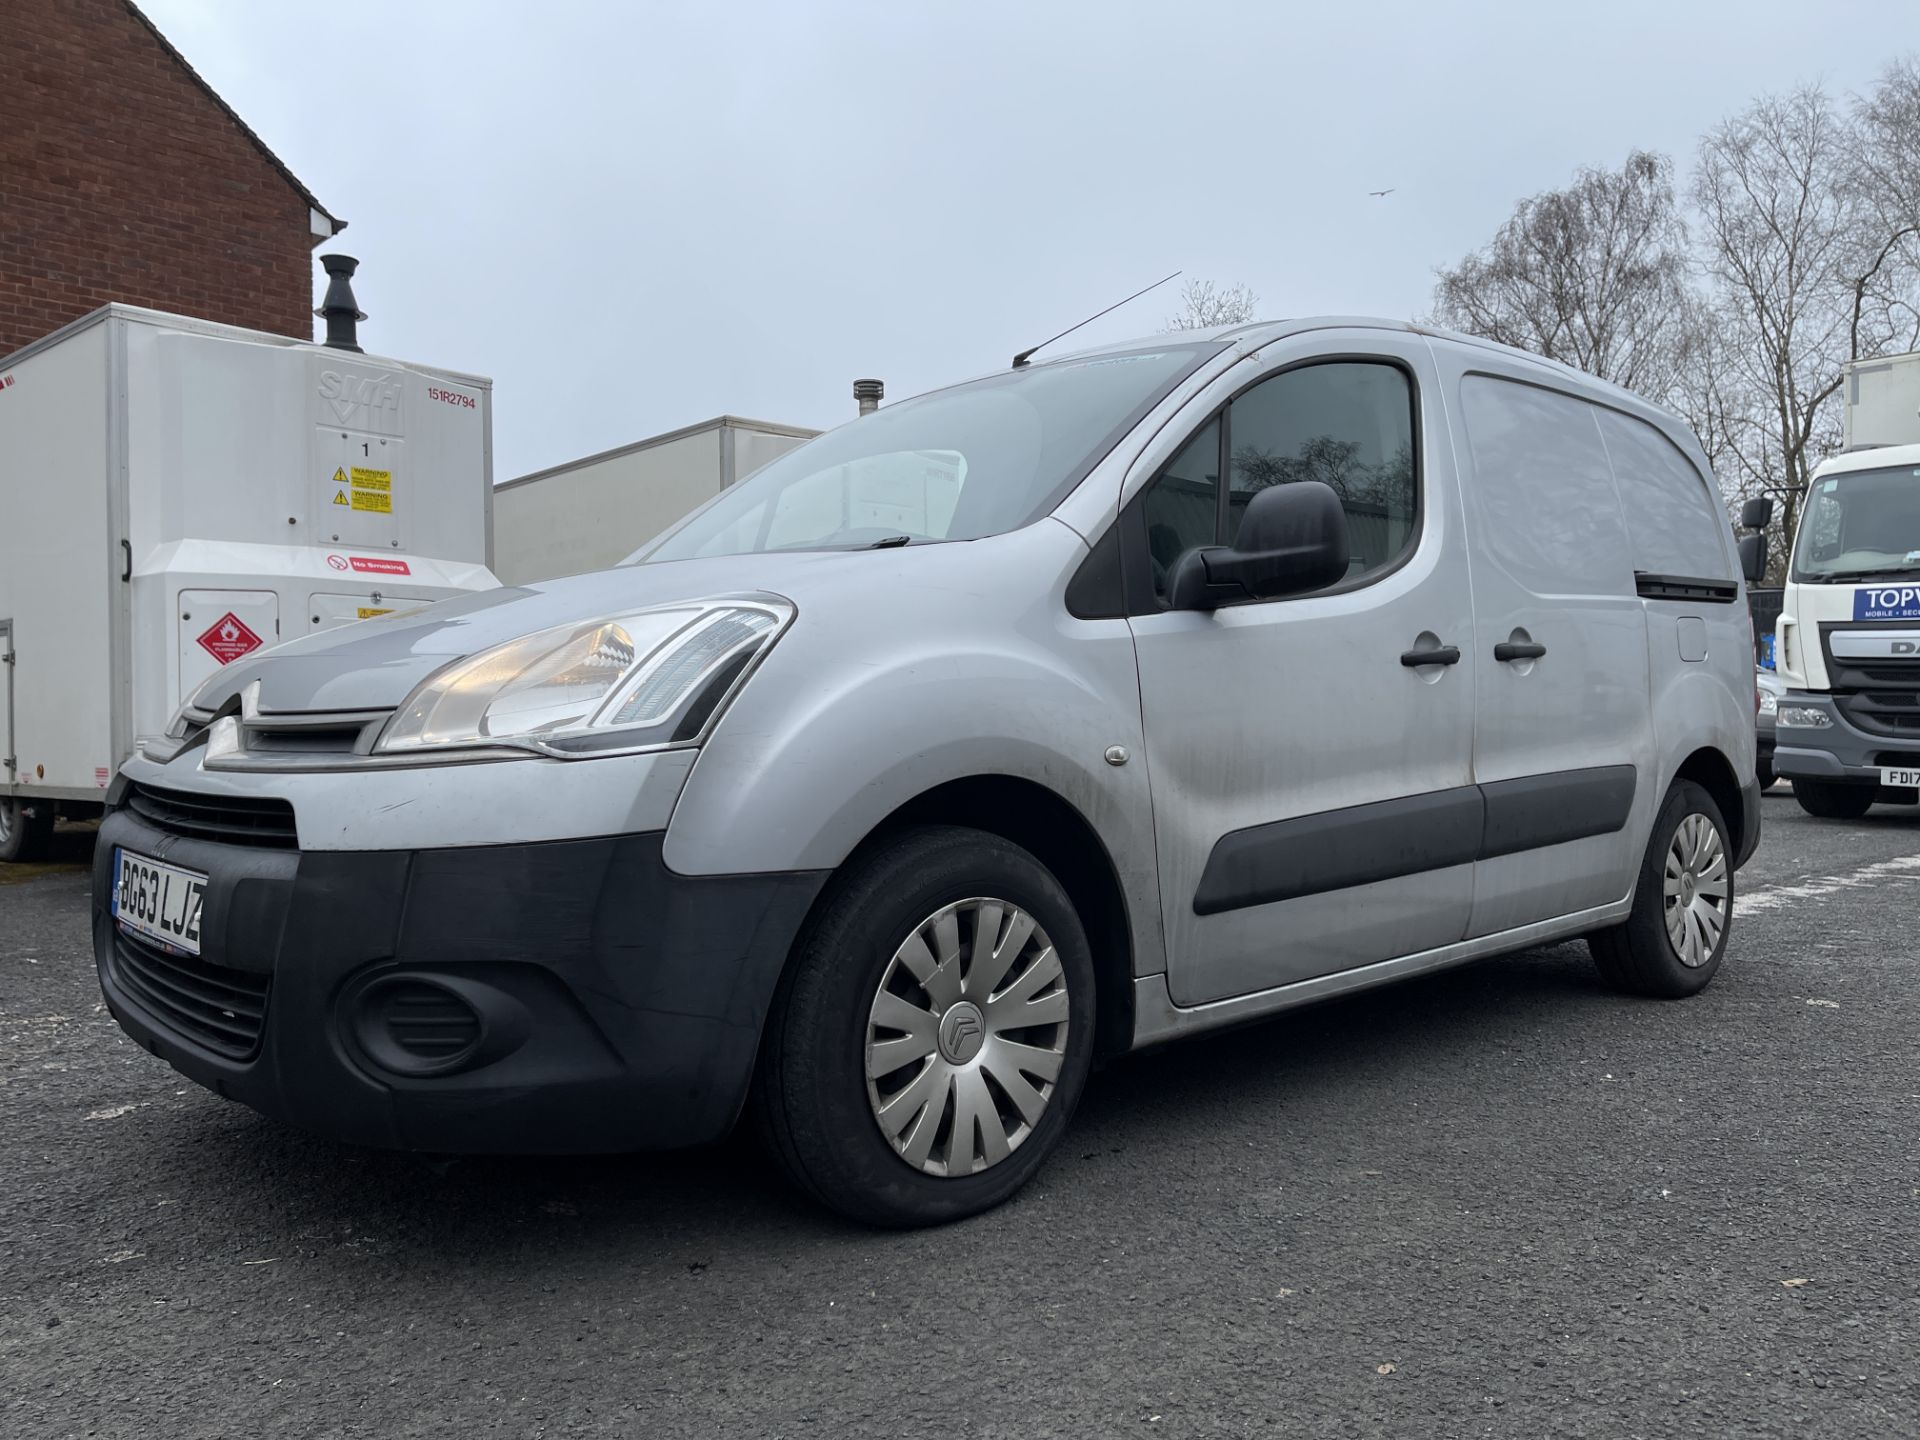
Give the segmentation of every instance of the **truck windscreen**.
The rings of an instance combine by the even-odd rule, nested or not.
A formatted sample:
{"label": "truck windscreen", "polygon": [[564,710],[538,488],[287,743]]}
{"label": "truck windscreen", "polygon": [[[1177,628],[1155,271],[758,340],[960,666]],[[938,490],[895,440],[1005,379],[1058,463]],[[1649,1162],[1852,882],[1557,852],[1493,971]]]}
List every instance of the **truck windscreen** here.
{"label": "truck windscreen", "polygon": [[1173,342],[1150,349],[1034,364],[890,405],[789,452],[712,501],[635,560],[646,562],[798,549],[846,549],[980,538],[1017,529],[1048,513],[1135,424],[1223,345]]}
{"label": "truck windscreen", "polygon": [[1798,529],[1791,578],[1801,583],[1837,583],[1920,574],[1920,467],[1902,466],[1884,469],[1850,472],[1817,479]]}

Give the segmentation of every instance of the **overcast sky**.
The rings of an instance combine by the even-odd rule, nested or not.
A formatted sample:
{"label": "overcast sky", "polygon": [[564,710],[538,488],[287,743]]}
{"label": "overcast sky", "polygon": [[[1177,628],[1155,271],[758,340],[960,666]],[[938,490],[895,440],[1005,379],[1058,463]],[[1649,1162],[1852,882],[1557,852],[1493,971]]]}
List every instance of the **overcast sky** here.
{"label": "overcast sky", "polygon": [[[851,379],[880,375],[893,399],[988,368],[1170,270],[1254,287],[1263,319],[1327,312],[1413,317],[1429,307],[1433,271],[1483,242],[1521,196],[1563,183],[1581,162],[1617,163],[1635,145],[1689,158],[1701,132],[1760,92],[1815,80],[1840,93],[1863,89],[1893,55],[1920,50],[1920,5],[1865,0],[1609,3],[1585,7],[1492,3],[955,3],[387,3],[383,0],[139,0],[176,46],[349,228],[336,244],[361,258],[362,342],[378,353],[494,377],[497,481],[723,413],[824,428],[852,417]],[[1171,285],[1081,332],[1072,344],[1156,331],[1177,299]]]}

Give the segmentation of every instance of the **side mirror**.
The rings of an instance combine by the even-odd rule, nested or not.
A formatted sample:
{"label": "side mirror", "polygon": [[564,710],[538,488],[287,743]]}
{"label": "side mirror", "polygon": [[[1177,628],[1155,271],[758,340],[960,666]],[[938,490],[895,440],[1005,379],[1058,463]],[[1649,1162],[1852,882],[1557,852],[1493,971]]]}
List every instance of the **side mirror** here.
{"label": "side mirror", "polygon": [[[1768,561],[1768,543],[1764,531],[1757,530],[1738,539],[1737,546],[1742,572],[1749,585],[1759,584],[1765,577]],[[1771,502],[1748,502],[1752,504]]]}
{"label": "side mirror", "polygon": [[1172,608],[1210,610],[1237,600],[1277,598],[1322,589],[1347,575],[1350,545],[1345,513],[1337,493],[1321,481],[1302,481],[1271,486],[1252,495],[1232,545],[1191,549],[1176,562],[1168,583]]}
{"label": "side mirror", "polygon": [[1771,522],[1773,510],[1773,501],[1771,497],[1762,496],[1749,499],[1743,504],[1739,522],[1741,528],[1749,530],[1762,530]]}

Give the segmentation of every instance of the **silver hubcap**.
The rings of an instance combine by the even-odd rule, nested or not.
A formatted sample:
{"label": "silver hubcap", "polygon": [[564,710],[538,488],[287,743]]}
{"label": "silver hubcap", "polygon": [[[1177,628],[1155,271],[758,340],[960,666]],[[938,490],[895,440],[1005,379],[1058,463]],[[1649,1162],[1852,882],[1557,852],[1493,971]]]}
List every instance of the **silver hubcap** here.
{"label": "silver hubcap", "polygon": [[0,846],[10,840],[15,821],[14,816],[15,801],[8,799],[0,799]]}
{"label": "silver hubcap", "polygon": [[1713,955],[1726,925],[1729,911],[1729,878],[1724,847],[1717,828],[1702,814],[1687,815],[1676,829],[1667,854],[1664,875],[1665,925],[1676,956],[1689,967],[1703,966]]}
{"label": "silver hubcap", "polygon": [[869,1014],[864,1069],[872,1112],[889,1144],[908,1162],[929,1175],[960,1176],[983,1170],[1003,1160],[1027,1138],[1044,1113],[1064,1062],[1070,1009],[1064,969],[1043,929],[1023,909],[1003,901],[977,897],[945,906],[914,927],[885,970]]}

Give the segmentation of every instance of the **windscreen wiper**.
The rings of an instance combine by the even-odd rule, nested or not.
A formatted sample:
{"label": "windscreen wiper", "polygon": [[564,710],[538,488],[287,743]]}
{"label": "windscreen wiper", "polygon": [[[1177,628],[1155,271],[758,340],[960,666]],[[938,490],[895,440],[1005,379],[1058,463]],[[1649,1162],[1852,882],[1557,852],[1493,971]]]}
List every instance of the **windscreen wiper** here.
{"label": "windscreen wiper", "polygon": [[1881,579],[1896,579],[1920,576],[1920,567],[1902,566],[1836,572],[1808,577],[1814,583],[1853,583]]}

